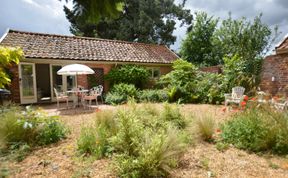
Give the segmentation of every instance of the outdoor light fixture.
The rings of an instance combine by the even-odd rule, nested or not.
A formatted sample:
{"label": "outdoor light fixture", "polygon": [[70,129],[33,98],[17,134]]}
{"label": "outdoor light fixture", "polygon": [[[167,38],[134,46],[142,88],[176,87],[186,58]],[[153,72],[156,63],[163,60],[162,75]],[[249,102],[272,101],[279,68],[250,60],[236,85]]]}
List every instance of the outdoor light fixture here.
{"label": "outdoor light fixture", "polygon": [[274,82],[275,81],[275,77],[273,75],[271,80]]}

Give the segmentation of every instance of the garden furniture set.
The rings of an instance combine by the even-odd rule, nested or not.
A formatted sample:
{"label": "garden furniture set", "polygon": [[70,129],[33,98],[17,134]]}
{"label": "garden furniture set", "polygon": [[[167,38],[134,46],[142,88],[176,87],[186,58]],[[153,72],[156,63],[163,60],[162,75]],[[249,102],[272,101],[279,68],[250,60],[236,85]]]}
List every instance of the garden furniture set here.
{"label": "garden furniture set", "polygon": [[85,109],[88,106],[88,108],[91,108],[92,104],[92,101],[95,100],[97,106],[98,104],[98,97],[101,97],[102,104],[103,102],[103,97],[102,95],[103,91],[103,87],[102,85],[98,85],[100,86],[92,87],[90,90],[82,88],[84,87],[78,86],[78,88],[71,89],[70,91],[62,92],[56,91],[58,90],[54,88],[54,90],[57,102],[57,107],[59,110],[59,102],[61,102],[65,101],[66,103],[66,108],[68,108],[69,104],[69,98],[70,100],[69,94],[72,98],[73,102],[73,107],[75,108],[82,105]]}

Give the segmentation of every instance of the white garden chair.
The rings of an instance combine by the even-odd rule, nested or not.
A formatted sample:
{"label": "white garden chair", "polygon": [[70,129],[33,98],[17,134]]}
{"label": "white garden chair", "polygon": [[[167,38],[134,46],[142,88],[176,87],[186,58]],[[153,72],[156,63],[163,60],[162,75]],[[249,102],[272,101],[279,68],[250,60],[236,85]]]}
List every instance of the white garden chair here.
{"label": "white garden chair", "polygon": [[288,108],[288,100],[282,100],[284,99],[280,100],[276,100],[272,98],[271,103],[272,106],[278,110],[284,110]]}
{"label": "white garden chair", "polygon": [[56,88],[54,88],[54,90],[57,102],[57,107],[59,110],[59,102],[62,101],[66,101],[66,106],[68,109],[68,105],[69,101],[68,95],[67,95],[63,92],[58,92]]}
{"label": "white garden chair", "polygon": [[224,94],[225,98],[225,106],[226,106],[230,103],[241,104],[239,103],[243,100],[245,89],[246,88],[239,86],[232,88],[232,94]]}
{"label": "white garden chair", "polygon": [[103,104],[102,91],[103,93],[103,87],[104,86],[100,85],[99,86],[91,88],[88,95],[84,95],[82,98],[82,102],[85,109],[87,104],[86,103],[87,100],[89,102],[88,106],[89,106],[90,109],[92,105],[92,103],[93,99],[94,100],[96,101],[96,105],[98,105],[98,97],[100,96]]}

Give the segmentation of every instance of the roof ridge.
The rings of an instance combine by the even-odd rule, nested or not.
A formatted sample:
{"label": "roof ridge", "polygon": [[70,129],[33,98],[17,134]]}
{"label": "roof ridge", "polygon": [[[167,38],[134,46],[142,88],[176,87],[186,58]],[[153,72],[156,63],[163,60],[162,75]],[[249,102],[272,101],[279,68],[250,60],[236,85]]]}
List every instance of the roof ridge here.
{"label": "roof ridge", "polygon": [[277,43],[275,49],[279,48],[279,47],[283,45],[281,44],[284,44],[288,38],[288,32],[280,42],[278,42],[278,45]]}
{"label": "roof ridge", "polygon": [[106,39],[102,38],[92,37],[87,37],[68,35],[53,34],[47,33],[33,32],[23,31],[11,29],[9,29],[7,33],[11,32],[14,33],[21,33],[34,35],[49,36],[62,37],[71,38],[91,40],[106,41],[111,42],[124,43],[140,45],[151,46],[164,46],[168,48],[169,49],[166,45],[162,44],[142,43],[144,42],[134,42],[119,40]]}

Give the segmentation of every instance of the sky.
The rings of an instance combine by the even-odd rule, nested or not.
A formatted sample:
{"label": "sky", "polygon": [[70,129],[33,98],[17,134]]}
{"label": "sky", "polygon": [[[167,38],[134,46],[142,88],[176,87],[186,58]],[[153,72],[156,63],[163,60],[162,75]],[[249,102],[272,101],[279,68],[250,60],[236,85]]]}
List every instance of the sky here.
{"label": "sky", "polygon": [[[0,13],[0,37],[4,34],[7,28],[18,30],[35,32],[46,33],[70,35],[69,28],[69,23],[63,11],[63,4],[65,4],[65,0],[60,1],[58,0],[1,0]],[[288,0],[187,0],[186,3],[185,8],[190,9],[192,14],[198,11],[204,11],[213,16],[221,19],[225,19],[228,17],[228,13],[231,12],[233,18],[240,18],[244,16],[249,19],[253,19],[257,15],[263,12],[263,22],[267,24],[273,29],[277,24],[281,33],[277,40],[278,44],[288,32]],[[175,44],[171,46],[172,49],[178,51],[182,41],[185,36],[186,30],[185,26],[181,28],[177,26],[174,34],[177,38]],[[182,0],[175,0],[175,3],[178,3]],[[72,7],[71,2],[67,7]]]}

